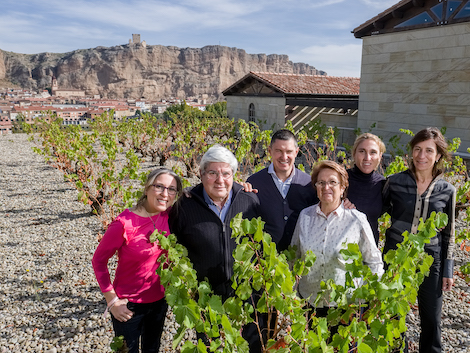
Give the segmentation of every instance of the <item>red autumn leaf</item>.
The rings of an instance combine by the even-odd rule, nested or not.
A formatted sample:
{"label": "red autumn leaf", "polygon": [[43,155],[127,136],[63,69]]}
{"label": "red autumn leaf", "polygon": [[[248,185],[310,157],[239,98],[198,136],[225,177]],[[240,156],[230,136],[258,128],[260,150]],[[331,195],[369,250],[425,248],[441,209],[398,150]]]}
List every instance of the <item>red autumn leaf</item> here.
{"label": "red autumn leaf", "polygon": [[268,349],[269,350],[276,350],[280,348],[286,348],[287,346],[286,341],[285,343],[284,338],[280,338],[275,344]]}

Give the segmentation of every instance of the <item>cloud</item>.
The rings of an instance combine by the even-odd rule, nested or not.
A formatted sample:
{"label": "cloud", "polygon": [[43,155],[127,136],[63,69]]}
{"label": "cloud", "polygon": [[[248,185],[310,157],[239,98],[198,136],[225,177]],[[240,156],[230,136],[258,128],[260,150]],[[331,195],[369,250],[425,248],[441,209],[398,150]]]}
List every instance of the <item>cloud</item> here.
{"label": "cloud", "polygon": [[[248,29],[253,22],[249,19],[249,14],[259,11],[261,7],[248,1],[209,0],[151,1],[117,1],[106,0],[98,2],[87,0],[45,0],[41,2],[28,0],[18,3],[7,0],[2,0],[0,15],[0,33],[6,34],[0,40],[0,49],[26,53],[35,53],[47,51],[63,52],[81,48],[87,48],[101,45],[106,46],[125,44],[132,33],[141,33],[144,40],[151,44],[158,44],[165,40],[168,45],[177,45],[184,43],[200,42],[204,45],[213,42],[210,38],[214,37],[226,38],[226,34],[221,34],[227,30],[239,31]],[[209,35],[206,31],[213,31]]]}
{"label": "cloud", "polygon": [[138,33],[150,45],[170,45],[180,47],[200,47],[218,44],[245,49],[248,53],[287,54],[291,60],[305,62],[333,75],[359,76],[360,54],[345,57],[343,52],[337,59],[335,53],[360,47],[360,42],[350,33],[353,29],[393,4],[396,0],[186,0],[21,0],[0,0],[0,25],[0,49],[29,54],[44,52],[64,52],[101,46],[109,47],[127,43],[132,33]]}
{"label": "cloud", "polygon": [[370,6],[380,10],[380,12],[384,11],[397,3],[397,0],[361,0],[362,2],[368,6]]}
{"label": "cloud", "polygon": [[301,54],[292,55],[291,60],[298,62],[307,62],[316,67],[316,69],[326,71],[329,76],[360,77],[360,72],[362,49],[362,43],[359,44],[337,45],[331,44],[320,46],[312,46],[302,49]]}
{"label": "cloud", "polygon": [[287,11],[290,9],[295,10],[301,8],[303,9],[308,8],[312,9],[315,8],[320,8],[329,6],[344,2],[349,0],[261,0],[256,2],[263,5],[263,7],[268,8],[272,7],[285,9],[283,11]]}
{"label": "cloud", "polygon": [[158,32],[171,30],[183,26],[196,26],[200,28],[235,24],[242,22],[244,16],[258,10],[259,6],[253,5],[248,2],[232,2],[225,0],[218,1],[212,0],[182,1],[123,1],[107,0],[98,2],[86,0],[73,1],[69,0],[47,0],[44,7],[40,7],[40,11],[45,9],[58,19],[66,19],[74,23],[88,23],[97,26],[108,25],[114,27],[138,28],[142,31]]}

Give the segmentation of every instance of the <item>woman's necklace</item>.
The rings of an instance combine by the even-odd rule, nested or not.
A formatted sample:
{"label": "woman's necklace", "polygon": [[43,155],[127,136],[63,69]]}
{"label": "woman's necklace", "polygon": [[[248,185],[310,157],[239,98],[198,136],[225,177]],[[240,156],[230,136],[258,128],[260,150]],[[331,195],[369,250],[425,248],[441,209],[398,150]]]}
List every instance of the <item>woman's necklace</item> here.
{"label": "woman's necklace", "polygon": [[144,206],[144,209],[147,214],[148,218],[150,218],[150,219],[152,222],[154,226],[154,230],[156,230],[156,222],[158,222],[158,221],[160,217],[161,212],[158,213],[158,216],[156,221],[155,223],[152,218]]}

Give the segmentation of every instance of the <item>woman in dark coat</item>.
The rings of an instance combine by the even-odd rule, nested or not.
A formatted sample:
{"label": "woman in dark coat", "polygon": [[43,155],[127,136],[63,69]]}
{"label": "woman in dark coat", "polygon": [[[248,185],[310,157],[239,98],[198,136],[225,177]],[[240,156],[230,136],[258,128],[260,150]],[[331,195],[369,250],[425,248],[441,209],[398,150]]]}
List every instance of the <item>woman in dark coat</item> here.
{"label": "woman in dark coat", "polygon": [[455,236],[454,232],[456,191],[454,187],[442,178],[444,170],[443,162],[449,159],[446,142],[438,128],[431,127],[419,131],[409,143],[412,155],[408,170],[391,176],[387,179],[383,192],[383,199],[385,210],[391,215],[391,227],[387,230],[384,253],[391,249],[397,249],[397,244],[403,241],[402,233],[406,231],[416,233],[420,218],[427,219],[432,212],[442,212],[448,214],[448,223],[446,227],[438,232],[425,247],[425,251],[435,259],[430,269],[429,276],[425,278],[418,291],[418,301],[421,324],[420,346],[419,353],[436,353],[442,351],[440,322],[441,318],[443,291],[451,291],[453,284],[453,253]]}
{"label": "woman in dark coat", "polygon": [[353,168],[347,170],[349,179],[348,200],[355,205],[358,210],[366,214],[368,221],[371,226],[374,236],[376,244],[378,244],[379,238],[378,223],[378,219],[382,214],[382,191],[385,180],[385,178],[376,171],[381,161],[383,153],[385,152],[385,145],[379,137],[370,133],[364,133],[356,138],[355,142],[352,149],[352,155],[354,162]]}

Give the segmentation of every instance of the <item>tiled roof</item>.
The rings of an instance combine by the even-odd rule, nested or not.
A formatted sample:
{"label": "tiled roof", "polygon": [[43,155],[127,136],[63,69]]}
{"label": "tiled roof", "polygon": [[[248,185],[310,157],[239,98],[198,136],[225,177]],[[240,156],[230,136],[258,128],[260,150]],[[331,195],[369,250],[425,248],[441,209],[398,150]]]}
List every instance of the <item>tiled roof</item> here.
{"label": "tiled roof", "polygon": [[67,112],[78,113],[86,112],[90,110],[90,109],[85,107],[83,108],[65,108],[53,109],[56,110],[58,112],[69,113]]}
{"label": "tiled roof", "polygon": [[310,75],[290,74],[263,72],[250,72],[249,74],[261,81],[276,88],[286,94],[340,95],[359,95],[360,78],[344,77],[337,77],[322,75]]}
{"label": "tiled roof", "polygon": [[28,106],[26,107],[15,107],[12,109],[18,112],[21,111],[43,111],[54,110],[50,108],[52,107],[50,106]]}

